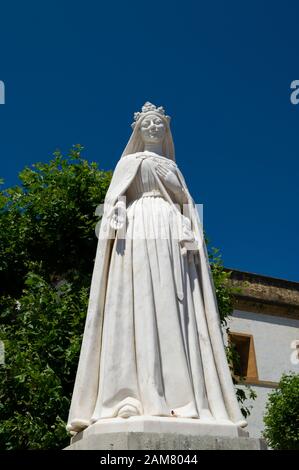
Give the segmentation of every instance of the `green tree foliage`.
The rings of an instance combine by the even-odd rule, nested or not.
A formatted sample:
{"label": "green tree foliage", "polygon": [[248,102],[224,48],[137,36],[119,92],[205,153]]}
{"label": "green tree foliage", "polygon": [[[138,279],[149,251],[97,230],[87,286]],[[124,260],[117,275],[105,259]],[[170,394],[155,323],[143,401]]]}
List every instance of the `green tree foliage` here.
{"label": "green tree foliage", "polygon": [[79,351],[89,290],[85,287],[75,288],[67,281],[52,287],[43,277],[31,271],[26,277],[24,289],[17,303],[11,298],[3,299],[1,317],[8,322],[0,330],[5,343],[5,366],[0,367],[0,448],[5,449],[46,449],[58,447],[67,443],[65,428],[65,420],[67,415]]}
{"label": "green tree foliage", "polygon": [[0,366],[0,449],[38,449],[61,448],[69,442],[65,427],[78,359],[87,307],[89,289],[97,240],[95,234],[95,228],[98,218],[95,214],[96,207],[103,201],[111,179],[111,172],[100,171],[95,163],[89,163],[81,157],[82,147],[76,145],[65,159],[58,150],[49,163],[38,163],[20,173],[21,185],[1,191],[0,196],[0,337],[5,346],[5,364]]}
{"label": "green tree foliage", "polygon": [[268,444],[272,449],[285,450],[299,450],[299,374],[291,373],[289,374],[284,374],[281,379],[277,388],[269,395],[264,418],[265,427],[264,436]]}
{"label": "green tree foliage", "polygon": [[[231,272],[224,269],[221,256],[218,249],[212,248],[209,252],[209,259],[211,267],[217,300],[221,323],[228,336],[229,333],[228,318],[232,315],[235,295],[240,291],[240,288],[233,287],[230,281]],[[247,406],[246,403],[248,399],[255,400],[256,394],[254,390],[245,382],[245,378],[241,377],[235,378],[234,373],[234,369],[240,364],[240,357],[233,343],[226,346],[226,353],[230,367],[237,397],[241,411],[244,417],[245,418],[249,416],[252,407]],[[207,244],[209,247],[209,243],[207,239]]]}
{"label": "green tree foliage", "polygon": [[[68,156],[64,157],[59,151],[54,153],[54,158],[48,163],[38,163],[20,173],[20,185],[0,191],[0,338],[5,344],[5,364],[0,366],[0,449],[61,449],[70,442],[65,428],[75,376],[87,308],[89,290],[97,240],[94,229],[99,218],[95,214],[96,207],[103,201],[112,176],[111,172],[100,171],[96,163],[90,163],[82,157],[82,147],[78,145],[73,147]],[[212,270],[223,324],[232,310],[232,290],[228,282],[229,274],[224,270],[219,257],[214,250],[211,254]],[[239,398],[245,415],[247,409],[242,405],[247,395],[242,389]]]}
{"label": "green tree foliage", "polygon": [[89,163],[81,157],[82,147],[76,145],[65,159],[58,150],[54,154],[55,158],[47,164],[43,163],[38,163],[29,168],[25,168],[20,174],[21,185],[2,191],[0,198],[0,290],[6,294],[19,295],[23,287],[24,277],[28,270],[28,263],[34,261],[42,261],[44,271],[52,276],[60,277],[69,271],[83,275],[89,274],[92,268],[92,264],[96,242],[94,234],[94,229],[97,219],[95,215],[95,208],[103,200],[111,178],[111,172],[104,172],[99,170],[96,163]]}

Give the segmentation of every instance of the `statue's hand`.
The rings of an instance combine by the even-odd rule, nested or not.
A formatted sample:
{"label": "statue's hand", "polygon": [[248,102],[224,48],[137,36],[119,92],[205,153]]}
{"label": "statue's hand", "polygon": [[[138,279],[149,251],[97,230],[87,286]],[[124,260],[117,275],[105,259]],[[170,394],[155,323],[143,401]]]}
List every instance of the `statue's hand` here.
{"label": "statue's hand", "polygon": [[182,186],[175,173],[161,164],[159,163],[155,166],[156,172],[159,176],[159,177],[163,179],[165,183],[169,188],[171,190],[175,193],[183,191],[182,190]]}
{"label": "statue's hand", "polygon": [[114,207],[112,209],[109,215],[110,219],[110,224],[113,229],[118,230],[122,228],[126,220],[126,206],[124,202],[122,201],[118,201]]}

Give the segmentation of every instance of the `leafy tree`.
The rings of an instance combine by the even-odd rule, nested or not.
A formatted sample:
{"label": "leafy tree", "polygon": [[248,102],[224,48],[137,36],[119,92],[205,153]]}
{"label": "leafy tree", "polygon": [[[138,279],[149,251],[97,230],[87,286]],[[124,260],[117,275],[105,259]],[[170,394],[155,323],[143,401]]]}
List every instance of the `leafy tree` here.
{"label": "leafy tree", "polygon": [[95,214],[96,207],[103,201],[111,179],[111,172],[100,171],[95,163],[89,163],[81,157],[82,146],[74,146],[66,158],[58,150],[49,163],[38,163],[20,173],[20,185],[1,191],[0,196],[0,337],[5,346],[5,365],[0,366],[0,449],[14,449],[63,448],[69,441],[65,426],[78,359],[87,307],[89,289],[97,240],[94,231],[98,218]]}
{"label": "leafy tree", "polygon": [[290,373],[283,375],[279,383],[278,388],[269,394],[268,401],[266,407],[266,413],[264,417],[265,429],[264,436],[268,444],[272,449],[289,450],[299,450],[299,374]]}
{"label": "leafy tree", "polygon": [[[0,338],[5,344],[5,364],[0,366],[0,449],[59,449],[65,447],[69,441],[65,428],[81,343],[88,300],[89,290],[97,240],[94,231],[98,218],[95,214],[96,207],[103,201],[111,179],[111,172],[100,171],[96,163],[90,163],[82,157],[83,148],[77,144],[65,158],[58,150],[49,163],[38,163],[20,173],[20,185],[0,191]],[[232,289],[229,284],[229,274],[223,268],[219,255],[214,250],[211,254],[212,268],[221,315],[223,323],[232,311]],[[242,389],[238,392],[243,414],[247,413],[243,403],[247,395]]]}
{"label": "leafy tree", "polygon": [[1,416],[0,435],[0,448],[10,449],[27,448],[33,449],[54,448],[67,444],[65,425],[80,346],[88,295],[88,287],[81,287],[78,291],[67,281],[61,283],[57,286],[52,286],[40,275],[36,273],[38,267],[34,266],[35,273],[29,272],[25,280],[25,287],[17,303],[11,298],[3,299],[1,318],[8,321],[14,315],[12,322],[1,326],[1,335],[5,340],[5,365],[0,370],[0,412]]}
{"label": "leafy tree", "polygon": [[53,277],[57,274],[58,278],[70,271],[82,275],[89,275],[91,270],[96,242],[94,235],[94,228],[97,220],[95,209],[99,203],[103,202],[111,177],[111,172],[104,172],[99,170],[96,163],[89,163],[81,157],[82,146],[74,146],[67,158],[63,158],[59,151],[54,153],[55,158],[48,163],[38,163],[29,168],[25,168],[20,174],[21,185],[2,191],[0,198],[0,286],[1,291],[7,294],[17,295],[21,293],[24,281],[24,276],[28,270],[28,263],[34,261],[41,261],[45,272]]}

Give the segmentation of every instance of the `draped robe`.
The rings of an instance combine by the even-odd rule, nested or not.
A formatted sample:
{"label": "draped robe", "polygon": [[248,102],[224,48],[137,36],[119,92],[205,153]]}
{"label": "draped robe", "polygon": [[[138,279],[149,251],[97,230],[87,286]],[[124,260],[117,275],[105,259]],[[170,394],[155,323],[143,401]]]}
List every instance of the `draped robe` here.
{"label": "draped robe", "polygon": [[[87,316],[67,427],[69,431],[78,432],[99,420],[115,417],[124,404],[132,406],[139,415],[183,417],[221,422],[228,421],[242,426],[246,425],[238,405],[224,347],[216,298],[202,228],[197,211],[182,174],[174,162],[150,152],[138,152],[121,158],[115,169],[111,183],[105,199],[105,209],[101,224],[92,280]],[[144,198],[141,206],[136,195],[127,208],[128,222],[124,239],[120,239],[110,225],[111,210],[122,196],[129,194],[145,160],[153,187],[160,193],[159,197]],[[142,217],[151,220],[152,211],[167,219],[171,213],[175,224],[176,216],[183,221],[183,235],[180,240],[171,233],[167,240],[146,240],[148,233],[139,241],[129,237],[129,233]],[[170,190],[156,171],[156,163],[168,166],[177,176],[186,203],[182,209],[182,199]],[[190,243],[185,235],[191,232],[193,238],[192,251],[188,250]],[[142,215],[141,207],[149,217]],[[171,230],[168,220],[166,230]]]}

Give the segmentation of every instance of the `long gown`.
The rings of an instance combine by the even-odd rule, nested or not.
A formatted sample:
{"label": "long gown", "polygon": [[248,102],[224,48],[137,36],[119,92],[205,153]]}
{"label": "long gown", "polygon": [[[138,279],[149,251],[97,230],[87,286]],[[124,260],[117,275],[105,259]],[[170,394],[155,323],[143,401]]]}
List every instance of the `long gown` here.
{"label": "long gown", "polygon": [[[208,332],[200,280],[200,273],[195,255],[185,256],[182,251],[178,235],[179,219],[172,206],[162,195],[151,170],[150,159],[144,159],[127,193],[127,220],[126,235],[124,239],[116,237],[112,248],[105,302],[97,401],[91,422],[95,422],[100,419],[121,416],[121,410],[128,404],[135,415],[168,416],[223,420],[228,418],[219,382],[216,376],[208,394],[205,381],[207,374],[204,364],[208,364],[213,354]],[[201,351],[201,341],[206,345]]]}

